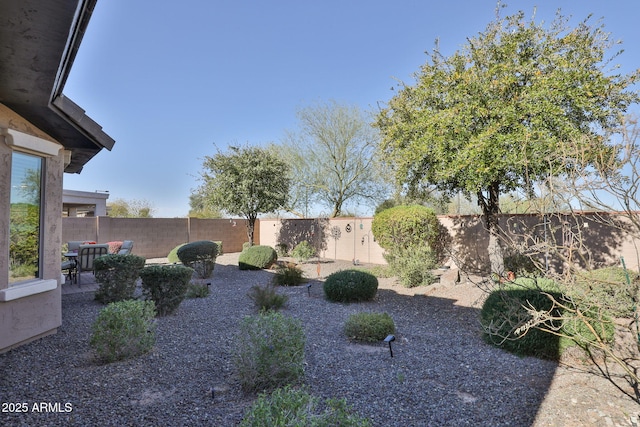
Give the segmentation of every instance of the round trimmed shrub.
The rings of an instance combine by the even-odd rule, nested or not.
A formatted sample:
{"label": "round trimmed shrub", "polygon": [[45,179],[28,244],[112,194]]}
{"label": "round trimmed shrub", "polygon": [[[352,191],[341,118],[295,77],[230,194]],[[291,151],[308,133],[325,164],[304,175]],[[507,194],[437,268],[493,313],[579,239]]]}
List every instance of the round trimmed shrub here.
{"label": "round trimmed shrub", "polygon": [[[541,290],[524,288],[513,285],[507,288],[494,291],[486,298],[481,310],[481,321],[484,331],[484,337],[486,341],[496,346],[518,355],[539,357],[545,359],[557,360],[560,355],[560,344],[559,337],[533,327],[524,335],[517,334],[516,329],[531,319],[531,315],[527,313],[524,307],[530,305],[539,310],[549,311],[553,308],[552,302]],[[558,292],[549,292],[554,298],[558,300],[563,296]],[[560,317],[562,313],[556,308],[552,314],[556,317]],[[555,324],[554,327],[559,328],[561,324]]]}
{"label": "round trimmed shrub", "polygon": [[[485,340],[514,354],[557,360],[566,348],[575,345],[585,348],[598,341],[613,342],[615,329],[610,316],[605,311],[599,310],[590,302],[572,298],[567,299],[552,280],[541,278],[519,278],[504,288],[492,292],[484,302],[481,312],[481,320],[485,333]],[[531,315],[524,309],[532,305],[538,311],[551,311],[554,318],[553,323],[545,326],[558,330],[565,337],[560,337],[533,327],[524,334],[518,334],[517,329],[532,319]],[[546,294],[552,295],[553,299],[566,305],[570,310],[564,311],[557,307],[553,307],[553,303]],[[582,313],[581,318],[575,315],[576,309]],[[593,336],[593,330],[599,337]]]}
{"label": "round trimmed shrub", "polygon": [[277,259],[277,253],[272,247],[264,245],[256,245],[246,248],[239,256],[239,270],[256,270],[269,268]]}
{"label": "round trimmed shrub", "polygon": [[154,303],[149,301],[128,300],[110,303],[100,311],[97,318],[92,326],[92,334],[90,340],[90,345],[96,352],[100,360],[107,363],[132,357],[148,352],[153,346],[155,342],[155,326],[153,322],[155,315]]}
{"label": "round trimmed shrub", "polygon": [[332,273],[326,279],[323,286],[325,296],[329,301],[338,302],[355,302],[372,300],[376,295],[378,287],[378,279],[372,274],[361,270],[349,269]]}
{"label": "round trimmed shrub", "polygon": [[188,243],[183,245],[177,249],[177,255],[180,260],[185,266],[193,268],[199,278],[206,278],[210,277],[214,269],[216,259],[218,252],[218,246],[215,242],[206,240],[205,240]]}
{"label": "round trimmed shrub", "polygon": [[395,325],[391,316],[386,313],[376,313],[362,312],[350,315],[345,325],[344,331],[348,338],[358,341],[371,342],[381,341],[389,335],[395,333]]}
{"label": "round trimmed shrub", "polygon": [[183,246],[187,244],[188,243],[183,243],[173,248],[169,253],[167,257],[169,263],[175,264],[176,263],[180,262],[179,257],[178,259],[177,251]]}
{"label": "round trimmed shrub", "polygon": [[98,301],[105,304],[118,301],[133,299],[136,286],[136,282],[146,262],[145,258],[135,255],[128,255],[108,254],[94,259],[94,272],[96,280],[99,286],[95,293],[94,298]]}
{"label": "round trimmed shrub", "polygon": [[165,316],[173,313],[185,298],[189,284],[193,274],[193,269],[180,265],[156,265],[146,267],[139,273],[142,280],[143,293],[146,299],[155,301],[158,316]]}
{"label": "round trimmed shrub", "polygon": [[440,229],[440,225],[434,210],[421,205],[402,205],[384,210],[375,215],[372,222],[372,231],[375,238],[379,245],[384,249],[391,252],[396,249],[405,249],[416,246],[426,245],[435,250],[438,244]]}
{"label": "round trimmed shrub", "polygon": [[295,258],[299,262],[304,262],[308,260],[315,255],[316,251],[313,247],[308,241],[304,240],[297,244],[291,253],[291,256]]}

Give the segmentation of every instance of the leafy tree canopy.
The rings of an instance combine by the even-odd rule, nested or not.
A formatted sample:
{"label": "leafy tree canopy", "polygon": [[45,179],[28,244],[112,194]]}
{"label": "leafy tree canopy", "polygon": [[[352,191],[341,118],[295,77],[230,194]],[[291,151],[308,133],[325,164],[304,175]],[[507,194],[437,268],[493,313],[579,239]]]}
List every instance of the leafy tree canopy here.
{"label": "leafy tree canopy", "polygon": [[206,156],[203,163],[203,169],[201,176],[204,182],[200,190],[210,206],[216,206],[231,215],[239,215],[247,219],[247,232],[250,244],[253,245],[253,233],[255,222],[259,214],[276,212],[281,209],[287,204],[290,182],[288,175],[288,165],[275,155],[265,149],[257,147],[246,146],[244,147],[230,147],[228,154],[219,152],[212,156]]}
{"label": "leafy tree canopy", "polygon": [[357,107],[332,101],[303,108],[298,111],[299,127],[297,132],[289,132],[286,141],[278,148],[291,166],[295,180],[292,187],[291,212],[303,211],[305,217],[311,200],[317,201],[331,209],[331,217],[341,216],[347,204],[359,202],[381,201],[388,192],[388,187],[383,176],[376,154],[379,137],[378,131],[370,126],[370,119]]}
{"label": "leafy tree canopy", "polygon": [[451,195],[459,191],[467,196],[476,195],[490,232],[496,234],[500,194],[520,189],[529,192],[537,180],[560,175],[581,163],[568,156],[557,156],[565,141],[579,142],[578,152],[594,159],[611,149],[604,137],[604,130],[618,126],[626,109],[638,100],[638,93],[627,89],[638,80],[638,71],[629,75],[607,74],[612,64],[604,57],[613,44],[602,26],[591,27],[588,18],[575,28],[567,28],[567,19],[559,14],[548,29],[532,20],[526,21],[523,12],[503,18],[499,16],[481,33],[469,39],[463,49],[446,58],[436,47],[418,73],[414,85],[401,85],[397,93],[379,114],[376,123],[382,133],[381,149],[385,158],[393,167],[397,180],[412,191],[428,183]]}

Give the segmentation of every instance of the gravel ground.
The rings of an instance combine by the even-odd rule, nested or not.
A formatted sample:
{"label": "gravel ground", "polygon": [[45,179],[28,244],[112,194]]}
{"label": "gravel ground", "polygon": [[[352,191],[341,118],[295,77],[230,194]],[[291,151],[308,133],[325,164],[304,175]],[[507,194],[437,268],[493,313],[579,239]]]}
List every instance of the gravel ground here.
{"label": "gravel ground", "polygon": [[[441,284],[426,288],[404,289],[392,279],[382,279],[376,300],[368,303],[338,304],[325,302],[315,264],[305,265],[307,277],[313,278],[311,287],[280,288],[291,298],[282,313],[302,319],[307,337],[305,383],[316,397],[344,397],[357,413],[372,420],[374,426],[531,426],[636,425],[640,407],[602,378],[542,360],[517,357],[483,343],[478,326],[478,307],[483,293],[471,283],[456,284],[445,276]],[[63,325],[56,334],[0,355],[0,426],[236,426],[256,396],[243,394],[235,377],[232,359],[234,340],[241,317],[256,313],[246,291],[253,285],[268,283],[271,271],[238,271],[236,253],[220,256],[211,281],[211,293],[207,298],[185,300],[174,315],[158,319],[157,342],[152,352],[134,359],[106,365],[96,363],[88,343],[92,324],[102,306],[93,300],[92,292],[63,295]],[[348,315],[361,311],[389,312],[398,327],[391,357],[388,346],[351,344],[341,331]],[[346,263],[322,262],[321,277],[350,264]]]}

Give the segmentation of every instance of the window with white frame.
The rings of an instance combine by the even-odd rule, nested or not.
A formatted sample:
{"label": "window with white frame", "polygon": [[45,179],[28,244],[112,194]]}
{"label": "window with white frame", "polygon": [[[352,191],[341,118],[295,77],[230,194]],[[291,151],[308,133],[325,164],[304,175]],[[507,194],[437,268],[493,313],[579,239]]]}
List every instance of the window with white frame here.
{"label": "window with white frame", "polygon": [[10,219],[9,248],[9,285],[41,278],[40,267],[40,248],[42,208],[42,183],[44,159],[39,156],[18,151],[12,152],[11,167]]}

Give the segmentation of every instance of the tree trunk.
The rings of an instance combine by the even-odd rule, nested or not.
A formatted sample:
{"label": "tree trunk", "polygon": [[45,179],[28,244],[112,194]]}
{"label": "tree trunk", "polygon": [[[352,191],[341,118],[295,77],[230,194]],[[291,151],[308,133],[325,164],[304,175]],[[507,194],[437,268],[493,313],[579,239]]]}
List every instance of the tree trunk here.
{"label": "tree trunk", "polygon": [[495,182],[488,187],[488,198],[480,190],[478,193],[478,202],[482,209],[485,226],[489,234],[489,238],[488,251],[491,270],[491,273],[495,273],[502,277],[504,273],[504,259],[502,246],[500,236],[499,215],[500,211],[499,202],[499,183]]}
{"label": "tree trunk", "polygon": [[249,245],[249,246],[253,246],[254,244],[254,233],[256,218],[258,217],[248,216],[247,217],[247,225],[246,223],[247,230],[247,234]]}

